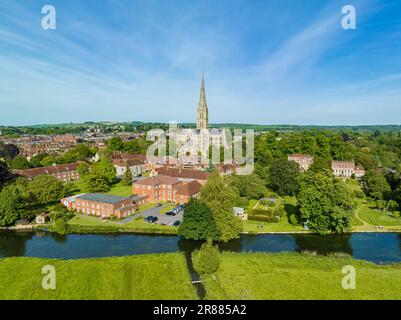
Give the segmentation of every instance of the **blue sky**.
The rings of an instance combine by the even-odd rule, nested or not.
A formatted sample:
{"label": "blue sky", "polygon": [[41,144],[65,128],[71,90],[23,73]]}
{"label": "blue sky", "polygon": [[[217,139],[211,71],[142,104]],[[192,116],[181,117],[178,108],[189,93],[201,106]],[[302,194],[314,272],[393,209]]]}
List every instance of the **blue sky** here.
{"label": "blue sky", "polygon": [[[204,71],[210,122],[219,123],[223,122],[269,124],[401,124],[401,1],[269,0],[172,1],[132,0],[67,0],[57,1],[1,0],[0,5],[0,125],[15,125],[93,121],[165,121],[194,122],[199,93],[201,71]],[[357,15],[357,30],[345,30],[341,28],[341,7],[347,4],[355,5]],[[43,30],[41,26],[41,7],[47,4],[55,5],[57,17],[57,30]]]}

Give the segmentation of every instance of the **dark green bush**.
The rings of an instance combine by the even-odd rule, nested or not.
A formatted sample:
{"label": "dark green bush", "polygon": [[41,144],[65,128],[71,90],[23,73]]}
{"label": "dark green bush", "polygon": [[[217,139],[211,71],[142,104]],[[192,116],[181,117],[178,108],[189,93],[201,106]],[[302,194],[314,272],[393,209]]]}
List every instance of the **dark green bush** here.
{"label": "dark green bush", "polygon": [[299,222],[298,216],[295,214],[291,214],[289,217],[289,222],[293,225],[297,225],[301,224]]}
{"label": "dark green bush", "polygon": [[59,218],[55,221],[54,226],[54,230],[58,233],[63,235],[67,233],[68,233],[68,226],[66,222],[63,218]]}
{"label": "dark green bush", "polygon": [[202,245],[201,249],[193,252],[192,257],[193,262],[195,270],[200,274],[210,274],[215,273],[218,269],[220,265],[221,260],[220,259],[220,253],[216,245],[215,247],[210,239],[204,244]]}
{"label": "dark green bush", "polygon": [[278,223],[280,220],[280,218],[276,216],[257,215],[256,215],[249,215],[248,218],[248,220],[256,221],[260,221],[274,223]]}

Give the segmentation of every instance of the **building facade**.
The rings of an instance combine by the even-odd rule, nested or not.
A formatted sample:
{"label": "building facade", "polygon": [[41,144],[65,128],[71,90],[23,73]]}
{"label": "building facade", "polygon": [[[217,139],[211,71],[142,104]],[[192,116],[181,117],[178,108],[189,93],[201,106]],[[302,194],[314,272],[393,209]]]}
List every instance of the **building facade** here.
{"label": "building facade", "polygon": [[292,154],[288,156],[288,160],[296,162],[299,165],[300,169],[302,172],[307,171],[312,164],[313,162],[313,158],[311,155],[299,154]]}
{"label": "building facade", "polygon": [[366,171],[362,168],[356,166],[354,161],[337,161],[333,160],[331,163],[331,167],[335,176],[345,178],[351,178],[354,174],[356,178],[360,178],[364,176],[365,172]]}
{"label": "building facade", "polygon": [[52,166],[35,168],[19,170],[13,170],[12,173],[16,175],[24,177],[28,179],[31,179],[37,176],[42,175],[49,175],[53,176],[59,180],[65,182],[73,181],[79,179],[79,174],[77,169],[79,165],[78,161],[77,163],[74,163],[62,165],[56,165]]}
{"label": "building facade", "polygon": [[135,213],[139,206],[146,204],[148,200],[146,196],[135,195],[127,197],[123,197],[105,194],[95,193],[83,194],[62,199],[61,203],[70,210],[74,210],[83,214],[92,215],[105,218],[109,218],[113,216],[120,218],[128,216]]}
{"label": "building facade", "polygon": [[162,201],[169,201],[182,204],[187,202],[192,197],[198,196],[202,186],[198,181],[191,181],[187,182],[181,181],[177,178],[163,175],[157,175],[144,179],[133,182],[133,193],[147,197],[149,202],[155,203]]}

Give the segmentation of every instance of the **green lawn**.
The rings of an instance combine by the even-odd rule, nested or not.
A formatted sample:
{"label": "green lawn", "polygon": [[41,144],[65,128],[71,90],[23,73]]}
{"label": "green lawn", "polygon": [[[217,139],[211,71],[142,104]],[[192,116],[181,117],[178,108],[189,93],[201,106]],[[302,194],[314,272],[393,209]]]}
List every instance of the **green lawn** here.
{"label": "green lawn", "polygon": [[103,222],[99,217],[88,216],[79,214],[68,221],[69,228],[69,232],[84,233],[97,233],[128,232],[147,233],[168,234],[177,234],[177,228],[172,226],[165,226],[157,224],[145,222],[143,218],[139,217],[130,222],[123,224],[118,222],[105,220],[107,221]]}
{"label": "green lawn", "polygon": [[[183,254],[177,253],[155,254],[120,257],[73,260],[44,259],[34,258],[12,258],[0,259],[0,299],[22,299],[26,300],[35,299],[124,299],[132,300],[165,299],[196,299],[196,294],[194,288],[190,282],[190,277]],[[42,277],[41,270],[44,265],[54,265],[56,272],[56,290],[44,290],[41,285]]]}
{"label": "green lawn", "polygon": [[[299,226],[295,226],[289,223],[287,217],[285,216],[277,223],[270,223],[258,221],[253,221],[249,220],[247,221],[243,221],[243,232],[257,233],[260,232],[289,232],[304,231],[303,227]],[[262,230],[258,227],[262,225],[264,225],[263,226]]]}
{"label": "green lawn", "polygon": [[[261,253],[230,253],[226,252],[222,255],[222,263],[214,278],[209,276],[204,276],[207,293],[206,299],[342,299],[401,299],[401,264],[385,266],[380,266],[364,261],[355,260],[349,257],[335,257],[311,256],[306,254],[288,253],[273,254]],[[343,290],[341,283],[344,276],[341,271],[344,265],[353,265],[356,269],[356,290]]]}
{"label": "green lawn", "polygon": [[[132,186],[125,186],[120,182],[113,185],[112,184],[111,190],[106,193],[110,194],[124,197],[127,196],[132,195]],[[88,193],[88,191],[84,182],[82,179],[72,182],[72,193],[75,194]]]}
{"label": "green lawn", "polygon": [[366,205],[364,205],[359,211],[359,217],[366,222],[374,226],[400,226],[401,224],[401,218],[394,218],[390,216],[386,213],[379,210],[374,209],[370,208]]}

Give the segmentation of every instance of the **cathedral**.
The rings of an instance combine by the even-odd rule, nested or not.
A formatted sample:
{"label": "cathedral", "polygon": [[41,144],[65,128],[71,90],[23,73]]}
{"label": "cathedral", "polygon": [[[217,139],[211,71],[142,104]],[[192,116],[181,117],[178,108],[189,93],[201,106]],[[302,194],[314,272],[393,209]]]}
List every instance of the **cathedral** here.
{"label": "cathedral", "polygon": [[202,73],[200,96],[196,112],[197,117],[196,120],[196,129],[181,129],[176,126],[170,133],[170,138],[175,137],[177,151],[178,155],[177,160],[179,165],[194,165],[209,162],[208,157],[209,159],[208,153],[210,150],[210,146],[214,147],[218,150],[222,147],[226,147],[227,142],[225,129],[209,129],[209,121],[208,108],[206,98],[204,75]]}
{"label": "cathedral", "polygon": [[202,73],[202,76],[200,97],[200,98],[197,110],[197,129],[208,129],[208,109],[206,99],[205,89],[204,80],[204,76]]}

